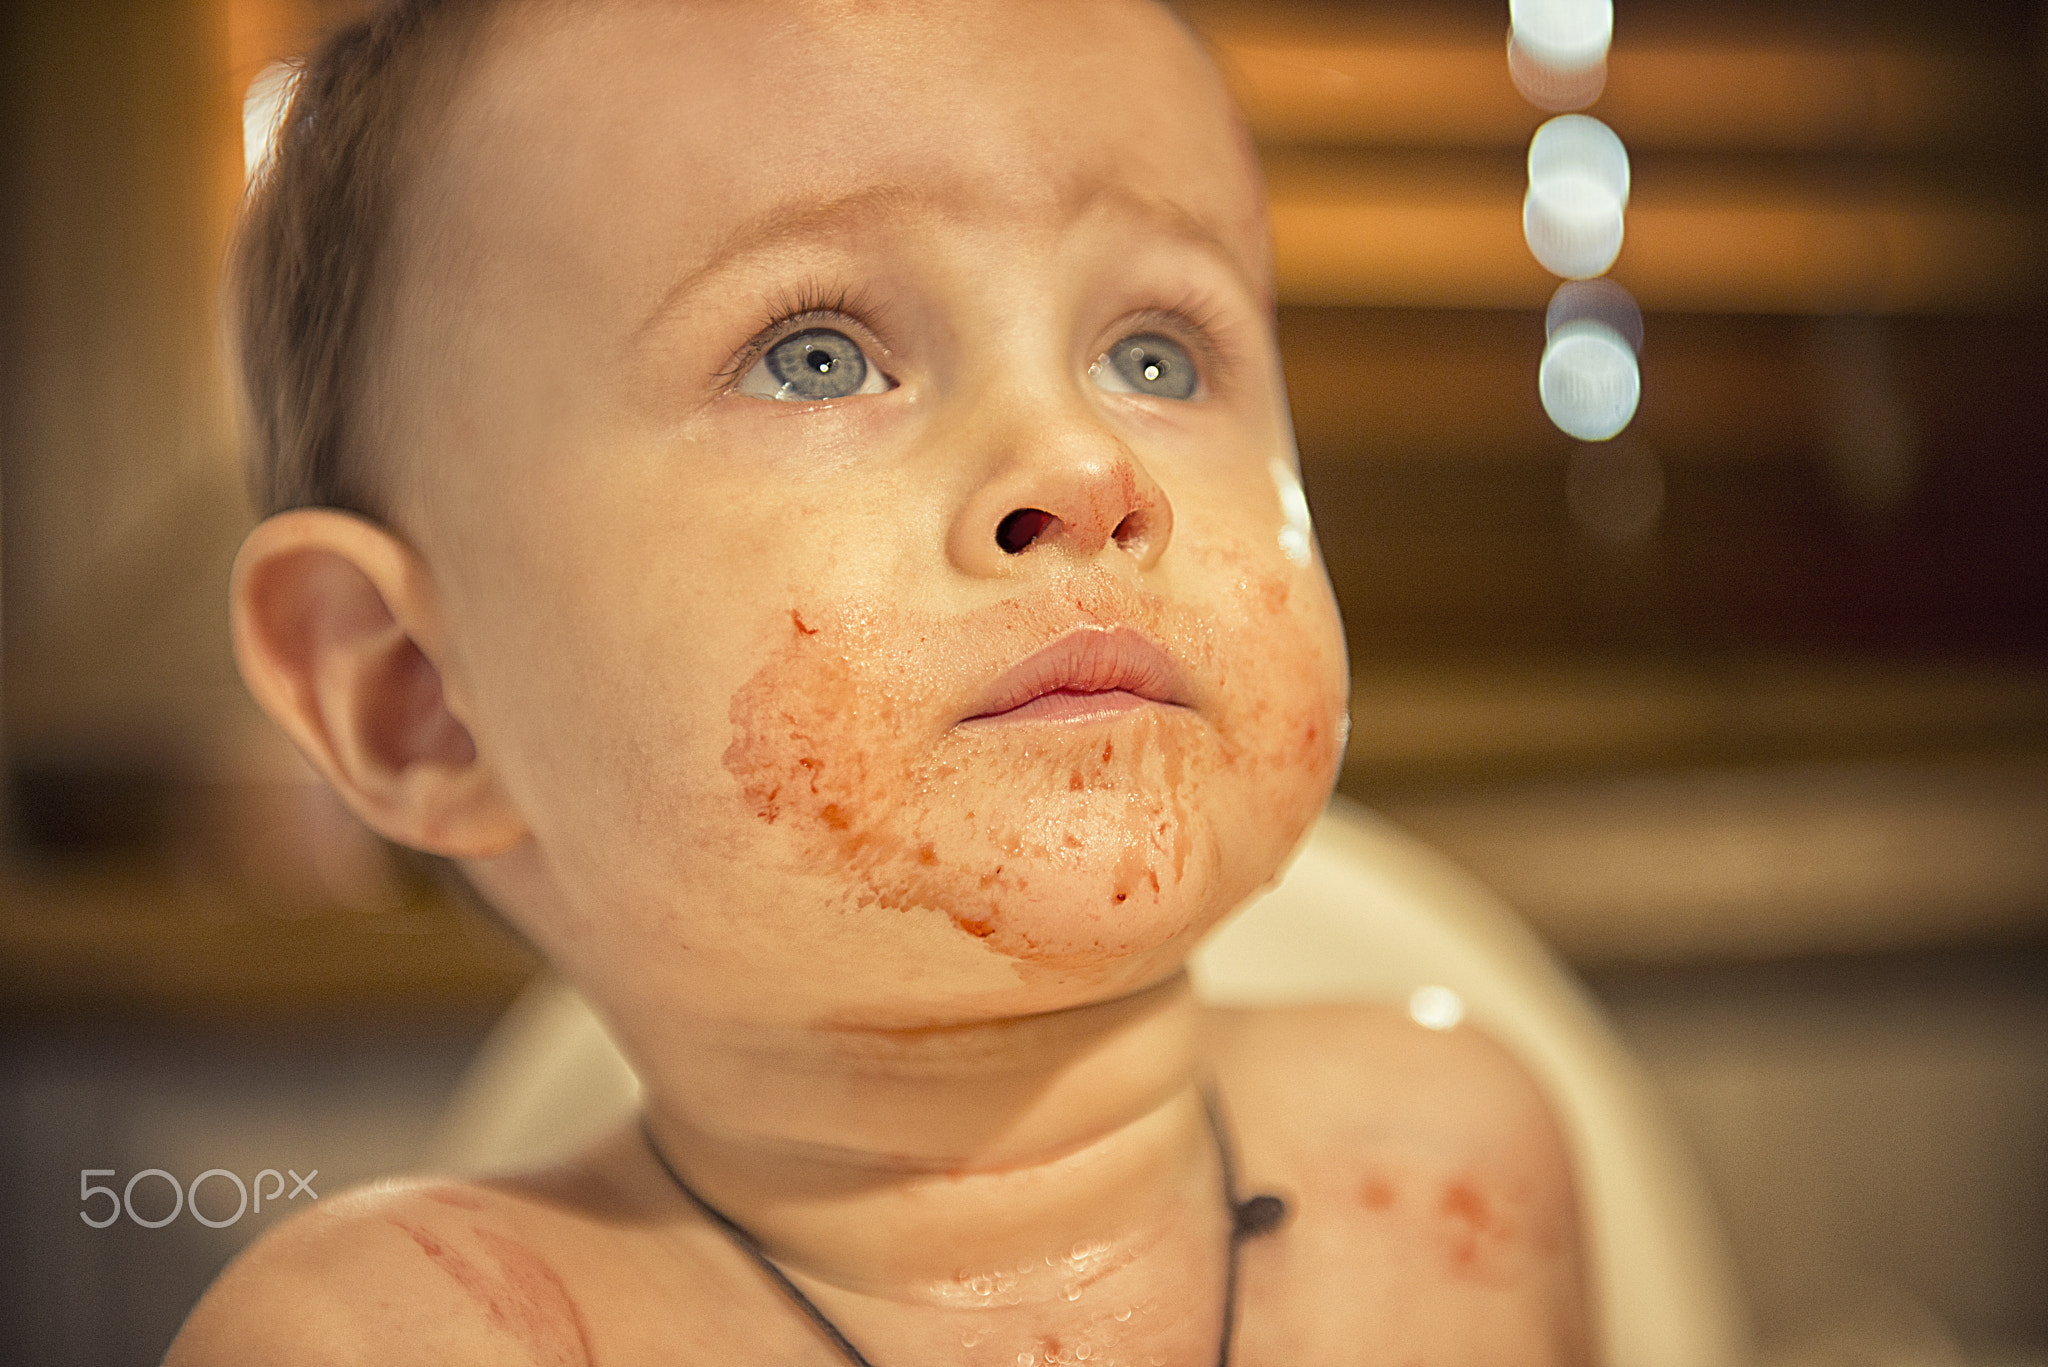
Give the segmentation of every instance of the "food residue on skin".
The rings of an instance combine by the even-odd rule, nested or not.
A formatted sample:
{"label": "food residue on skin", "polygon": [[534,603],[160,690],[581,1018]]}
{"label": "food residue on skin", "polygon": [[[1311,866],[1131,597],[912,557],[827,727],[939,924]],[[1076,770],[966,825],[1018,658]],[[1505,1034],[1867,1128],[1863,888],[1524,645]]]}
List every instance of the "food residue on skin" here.
{"label": "food residue on skin", "polygon": [[1444,1183],[1434,1209],[1447,1273],[1454,1278],[1496,1284],[1511,1282],[1518,1276],[1522,1260],[1514,1256],[1529,1241],[1497,1192],[1489,1192],[1479,1181],[1460,1176]]}
{"label": "food residue on skin", "polygon": [[485,1203],[481,1198],[455,1189],[441,1188],[426,1190],[422,1193],[427,1199],[443,1205],[470,1211],[477,1211],[485,1208]]}
{"label": "food residue on skin", "polygon": [[1455,1270],[1469,1271],[1477,1257],[1481,1236],[1492,1231],[1493,1219],[1488,1202],[1472,1185],[1454,1181],[1445,1188],[1439,1208],[1449,1234],[1448,1242],[1450,1262]]}
{"label": "food residue on skin", "polygon": [[[756,820],[788,831],[799,867],[849,873],[848,907],[934,911],[1002,955],[1044,966],[1072,966],[1130,955],[1183,934],[1210,899],[1247,896],[1318,809],[1337,758],[1327,741],[1343,703],[1325,683],[1332,672],[1312,636],[1293,625],[1286,582],[1245,578],[1220,611],[1176,607],[1095,566],[1067,574],[1063,588],[938,622],[893,608],[791,608],[792,633],[730,701],[734,735],[723,760]],[[954,656],[1005,668],[1072,628],[1131,626],[1160,644],[1179,662],[1202,705],[1196,709],[1150,706],[1085,725],[963,728],[930,641],[955,641]]]}
{"label": "food residue on skin", "polygon": [[471,1299],[492,1326],[529,1348],[534,1361],[553,1367],[590,1367],[593,1360],[587,1328],[580,1309],[554,1267],[523,1243],[482,1226],[471,1226],[471,1234],[486,1246],[497,1270],[493,1273],[433,1232],[409,1221],[387,1217],[400,1230]]}
{"label": "food residue on skin", "polygon": [[1472,1170],[1397,1159],[1372,1163],[1350,1189],[1360,1211],[1372,1221],[1378,1237],[1388,1238],[1416,1267],[1430,1267],[1447,1280],[1499,1287],[1512,1285],[1528,1273],[1532,1263],[1559,1248],[1561,1233],[1532,1218],[1525,1193]]}

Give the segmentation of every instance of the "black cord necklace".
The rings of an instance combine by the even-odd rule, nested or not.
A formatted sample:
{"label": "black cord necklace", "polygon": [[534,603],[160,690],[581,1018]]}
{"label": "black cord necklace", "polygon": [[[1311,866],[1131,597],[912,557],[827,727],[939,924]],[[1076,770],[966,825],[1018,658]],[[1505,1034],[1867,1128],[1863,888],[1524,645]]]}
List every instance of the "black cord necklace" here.
{"label": "black cord necklace", "polygon": [[[1218,1100],[1207,1087],[1201,1091],[1205,1114],[1218,1155],[1225,1204],[1232,1217],[1228,1244],[1221,1330],[1216,1367],[1229,1366],[1235,1320],[1240,1243],[1273,1230],[1286,1216],[1286,1205],[1280,1197],[1263,1194],[1240,1201],[1236,1197],[1234,1160]],[[639,1124],[650,1152],[678,1190],[766,1274],[781,1293],[806,1316],[850,1367],[874,1367],[871,1363],[814,1301],[804,1293],[768,1254],[752,1233],[703,1198],[681,1177],[658,1144],[643,1113]]]}

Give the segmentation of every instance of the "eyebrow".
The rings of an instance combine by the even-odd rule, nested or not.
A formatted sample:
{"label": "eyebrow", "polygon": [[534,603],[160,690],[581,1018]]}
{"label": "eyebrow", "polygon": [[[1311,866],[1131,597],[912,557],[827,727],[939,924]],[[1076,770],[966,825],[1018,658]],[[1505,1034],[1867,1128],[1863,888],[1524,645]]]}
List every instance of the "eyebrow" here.
{"label": "eyebrow", "polygon": [[869,187],[819,202],[806,203],[801,196],[783,202],[737,226],[724,235],[708,255],[669,286],[635,331],[636,340],[645,336],[678,311],[683,302],[704,283],[744,259],[767,254],[788,243],[818,237],[833,229],[848,229],[878,217],[930,206],[930,199],[898,184]]}
{"label": "eyebrow", "polygon": [[1120,181],[1104,176],[1079,183],[1062,203],[1063,222],[1072,223],[1088,215],[1099,206],[1119,208],[1133,218],[1151,221],[1177,238],[1208,251],[1242,277],[1242,269],[1227,241],[1209,224],[1183,204],[1169,197],[1147,193]]}
{"label": "eyebrow", "polygon": [[[729,230],[703,260],[675,279],[645,316],[633,335],[641,340],[680,311],[683,304],[706,282],[746,259],[769,254],[785,245],[916,213],[944,212],[951,207],[941,198],[902,184],[884,184],[813,202],[797,195]],[[1094,177],[1071,186],[1059,197],[1057,215],[1060,223],[1069,225],[1103,208],[1120,208],[1132,217],[1147,220],[1219,259],[1243,279],[1243,268],[1221,236],[1197,215],[1171,198],[1150,194],[1107,177]],[[1244,281],[1256,293],[1253,280]]]}

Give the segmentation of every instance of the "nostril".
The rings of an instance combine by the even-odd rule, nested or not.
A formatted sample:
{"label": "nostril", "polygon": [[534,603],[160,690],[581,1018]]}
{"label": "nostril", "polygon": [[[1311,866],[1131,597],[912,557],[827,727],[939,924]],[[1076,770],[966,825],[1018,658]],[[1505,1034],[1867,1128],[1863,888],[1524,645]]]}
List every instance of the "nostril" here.
{"label": "nostril", "polygon": [[1031,546],[1059,523],[1059,519],[1043,510],[1026,508],[1013,511],[1002,520],[997,529],[996,539],[1001,549],[1008,554],[1018,554]]}
{"label": "nostril", "polygon": [[1147,542],[1151,527],[1151,520],[1143,508],[1129,513],[1114,529],[1112,539],[1117,546],[1126,550],[1141,551]]}

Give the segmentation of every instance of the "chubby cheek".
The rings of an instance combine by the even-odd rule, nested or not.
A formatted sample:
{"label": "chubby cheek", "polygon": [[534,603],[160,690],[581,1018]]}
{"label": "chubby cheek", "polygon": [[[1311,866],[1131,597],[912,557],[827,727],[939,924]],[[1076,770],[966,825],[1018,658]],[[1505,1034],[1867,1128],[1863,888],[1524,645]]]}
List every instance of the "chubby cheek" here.
{"label": "chubby cheek", "polygon": [[[1016,961],[1063,969],[1107,964],[1192,939],[1264,882],[1325,801],[1337,760],[1343,680],[1326,640],[1295,611],[1288,580],[1246,581],[1201,615],[1173,607],[1097,571],[1080,571],[1055,592],[1000,603],[965,620],[844,604],[806,604],[791,610],[785,641],[731,699],[732,740],[724,755],[742,818],[781,844],[792,873],[824,877],[848,912],[939,914],[961,935]],[[1186,665],[1203,705],[1190,709],[1150,706],[1101,721],[956,726],[959,670],[933,667],[941,657],[986,663],[991,674],[1077,625],[1136,625]]]}

